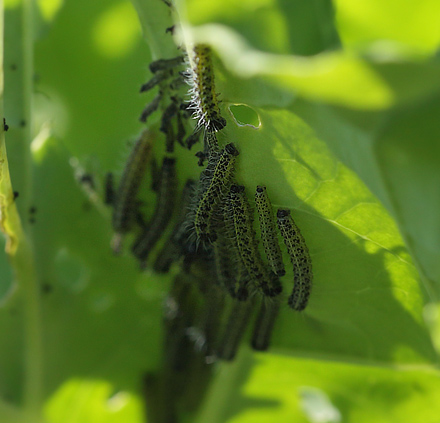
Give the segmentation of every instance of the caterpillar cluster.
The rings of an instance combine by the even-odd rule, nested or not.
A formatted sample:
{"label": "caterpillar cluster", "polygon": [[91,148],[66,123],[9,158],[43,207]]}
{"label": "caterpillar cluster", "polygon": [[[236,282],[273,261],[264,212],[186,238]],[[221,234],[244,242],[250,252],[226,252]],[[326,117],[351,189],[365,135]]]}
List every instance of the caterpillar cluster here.
{"label": "caterpillar cluster", "polygon": [[[172,286],[165,302],[165,329],[163,375],[160,381],[148,374],[144,380],[146,390],[153,389],[158,382],[165,391],[172,391],[176,402],[192,389],[190,381],[192,372],[206,372],[207,378],[212,370],[210,365],[217,360],[231,360],[235,357],[248,327],[253,322],[251,348],[260,351],[267,351],[281,304],[282,285],[280,280],[286,273],[278,240],[278,230],[283,239],[293,265],[294,285],[288,303],[293,310],[301,311],[307,306],[313,278],[310,258],[305,241],[288,210],[280,209],[275,220],[266,187],[258,186],[255,193],[255,203],[265,257],[260,252],[260,243],[254,228],[254,211],[248,200],[245,188],[236,182],[234,172],[236,162],[240,159],[239,148],[231,141],[219,146],[217,133],[225,127],[226,121],[221,115],[217,93],[215,89],[213,64],[209,45],[196,45],[189,58],[160,59],[150,64],[153,77],[140,88],[142,93],[158,87],[158,92],[141,113],[140,120],[146,123],[152,114],[161,111],[159,124],[149,124],[134,145],[118,185],[115,189],[113,173],[107,175],[105,186],[105,202],[113,209],[112,225],[115,235],[112,243],[114,252],[121,253],[123,237],[129,234],[135,235],[131,250],[142,268],[149,268],[158,273],[166,273],[175,268]],[[188,180],[180,193],[176,168],[175,144],[190,149],[199,139],[203,133],[204,148],[196,154],[198,166],[205,166],[198,180]],[[142,210],[143,203],[139,196],[141,184],[149,167],[152,171],[152,188],[156,195],[155,209],[149,219],[144,217]],[[153,146],[161,137],[165,145],[165,154],[159,171],[154,158]],[[190,84],[191,99],[188,105],[184,100],[185,81]],[[179,378],[173,377],[173,386],[162,386],[169,382],[167,372],[177,373]],[[191,111],[197,121],[191,130]]]}

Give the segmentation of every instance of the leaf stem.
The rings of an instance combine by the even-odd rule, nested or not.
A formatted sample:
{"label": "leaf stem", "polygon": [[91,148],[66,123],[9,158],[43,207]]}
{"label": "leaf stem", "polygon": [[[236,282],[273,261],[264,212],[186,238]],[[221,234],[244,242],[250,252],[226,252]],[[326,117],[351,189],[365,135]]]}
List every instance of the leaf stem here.
{"label": "leaf stem", "polygon": [[196,423],[208,422],[213,423],[220,423],[225,421],[230,412],[230,408],[238,394],[237,389],[241,388],[241,383],[245,380],[251,368],[254,364],[253,356],[250,349],[242,347],[234,361],[230,363],[220,363],[218,372],[210,388],[206,399],[202,405],[196,420]]}
{"label": "leaf stem", "polygon": [[[30,148],[31,138],[31,102],[33,86],[33,14],[34,1],[30,0],[23,0],[5,10],[3,0],[0,0],[0,26],[5,32],[1,31],[0,40],[1,55],[0,62],[0,117],[6,116],[10,127],[7,137],[10,148],[10,163],[7,156],[4,129],[0,128],[0,227],[7,240],[6,248],[18,287],[16,294],[21,296],[25,315],[23,332],[24,342],[24,366],[23,403],[26,422],[33,423],[42,421],[41,416],[43,367],[42,369],[43,358],[40,299],[34,256],[32,237],[25,232],[14,197],[9,167],[11,167],[15,190],[19,190],[22,217],[27,209],[32,191],[31,182],[32,161]],[[7,87],[4,91],[4,80]]]}
{"label": "leaf stem", "polygon": [[165,31],[173,25],[172,15],[174,6],[167,5],[166,2],[158,0],[131,0],[132,3],[138,14],[142,29],[145,41],[150,48],[153,59],[162,58],[171,58],[176,56],[177,51],[172,36]]}

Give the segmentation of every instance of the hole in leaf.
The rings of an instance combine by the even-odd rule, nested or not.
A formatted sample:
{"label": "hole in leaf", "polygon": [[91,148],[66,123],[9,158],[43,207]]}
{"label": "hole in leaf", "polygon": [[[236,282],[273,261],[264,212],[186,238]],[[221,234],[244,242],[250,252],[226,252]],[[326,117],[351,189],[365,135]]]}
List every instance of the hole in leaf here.
{"label": "hole in leaf", "polygon": [[231,105],[229,108],[230,111],[237,124],[241,126],[251,126],[255,128],[259,128],[261,124],[258,113],[255,110],[248,106],[243,104],[239,104],[235,105]]}

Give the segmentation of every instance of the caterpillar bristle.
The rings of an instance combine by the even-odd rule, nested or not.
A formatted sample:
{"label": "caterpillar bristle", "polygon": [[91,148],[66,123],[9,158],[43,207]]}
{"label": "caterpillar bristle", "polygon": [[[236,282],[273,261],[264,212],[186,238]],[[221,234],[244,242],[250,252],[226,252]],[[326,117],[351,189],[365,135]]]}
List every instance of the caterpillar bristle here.
{"label": "caterpillar bristle", "polygon": [[203,127],[209,132],[218,132],[226,126],[226,121],[221,115],[218,103],[218,96],[215,90],[215,81],[212,60],[211,48],[205,44],[199,44],[194,47],[194,55],[193,60],[194,66],[189,68],[186,74],[188,84],[190,85],[191,102],[189,108],[193,110],[193,114],[198,122],[198,127]]}

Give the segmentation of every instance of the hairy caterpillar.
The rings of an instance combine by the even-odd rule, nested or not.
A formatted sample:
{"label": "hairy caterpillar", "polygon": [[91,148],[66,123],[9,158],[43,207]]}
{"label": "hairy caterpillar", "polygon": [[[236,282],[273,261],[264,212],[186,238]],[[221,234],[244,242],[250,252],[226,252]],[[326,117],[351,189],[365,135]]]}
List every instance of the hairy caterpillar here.
{"label": "hairy caterpillar", "polygon": [[209,132],[205,131],[204,138],[204,152],[208,157],[208,158],[214,155],[219,153],[220,149],[218,143],[217,137],[215,133],[213,132]]}
{"label": "hairy caterpillar", "polygon": [[251,343],[252,349],[259,351],[266,351],[269,347],[273,328],[279,312],[280,302],[277,298],[270,301],[261,301],[260,307],[254,327]]}
{"label": "hairy caterpillar", "polygon": [[292,218],[288,209],[278,209],[277,216],[278,226],[283,238],[293,265],[294,275],[294,287],[292,293],[289,297],[288,302],[289,306],[295,310],[299,311],[304,310],[307,305],[312,285],[312,281],[313,277],[311,261],[308,249],[304,239],[299,229]]}
{"label": "hairy caterpillar", "polygon": [[210,171],[210,166],[202,173],[202,187],[205,183],[203,178],[207,178],[206,189],[202,189],[202,194],[195,213],[194,225],[198,240],[212,242],[214,242],[217,236],[213,227],[213,222],[215,218],[215,212],[219,204],[220,200],[232,179],[235,160],[239,153],[233,143],[228,143],[222,151],[218,159],[212,160],[215,164],[212,176],[206,176]]}
{"label": "hairy caterpillar", "polygon": [[219,131],[226,126],[226,121],[221,115],[218,103],[217,94],[215,90],[214,72],[212,63],[211,50],[209,46],[204,44],[199,44],[194,47],[194,66],[189,68],[186,74],[188,83],[190,86],[191,101],[190,108],[194,111],[194,115],[198,121],[198,126],[202,126],[209,132]]}
{"label": "hairy caterpillar", "polygon": [[136,197],[147,165],[151,156],[153,140],[153,133],[145,129],[135,144],[126,163],[118,189],[114,197],[113,203],[114,207],[113,211],[112,224],[114,230],[116,234],[113,243],[113,248],[115,252],[119,252],[122,235],[130,230],[134,222],[136,211],[137,201]]}
{"label": "hairy caterpillar", "polygon": [[281,284],[277,276],[272,272],[268,270],[260,255],[258,248],[258,244],[253,227],[253,220],[251,211],[246,197],[244,191],[244,186],[241,186],[233,184],[228,195],[224,212],[225,217],[230,235],[236,240],[238,252],[242,263],[246,269],[251,280],[258,289],[262,291],[264,295],[271,297],[278,295],[282,290]]}
{"label": "hairy caterpillar", "polygon": [[261,236],[268,261],[274,273],[279,276],[285,275],[285,270],[280,247],[275,227],[276,226],[269,197],[265,186],[257,186],[255,196],[255,201],[259,218],[261,232]]}
{"label": "hairy caterpillar", "polygon": [[145,267],[146,260],[152,248],[153,248],[168,224],[171,218],[174,207],[176,186],[175,158],[164,157],[162,165],[160,183],[156,205],[153,216],[146,229],[140,235],[133,245],[132,250],[134,254],[141,262],[141,266]]}

